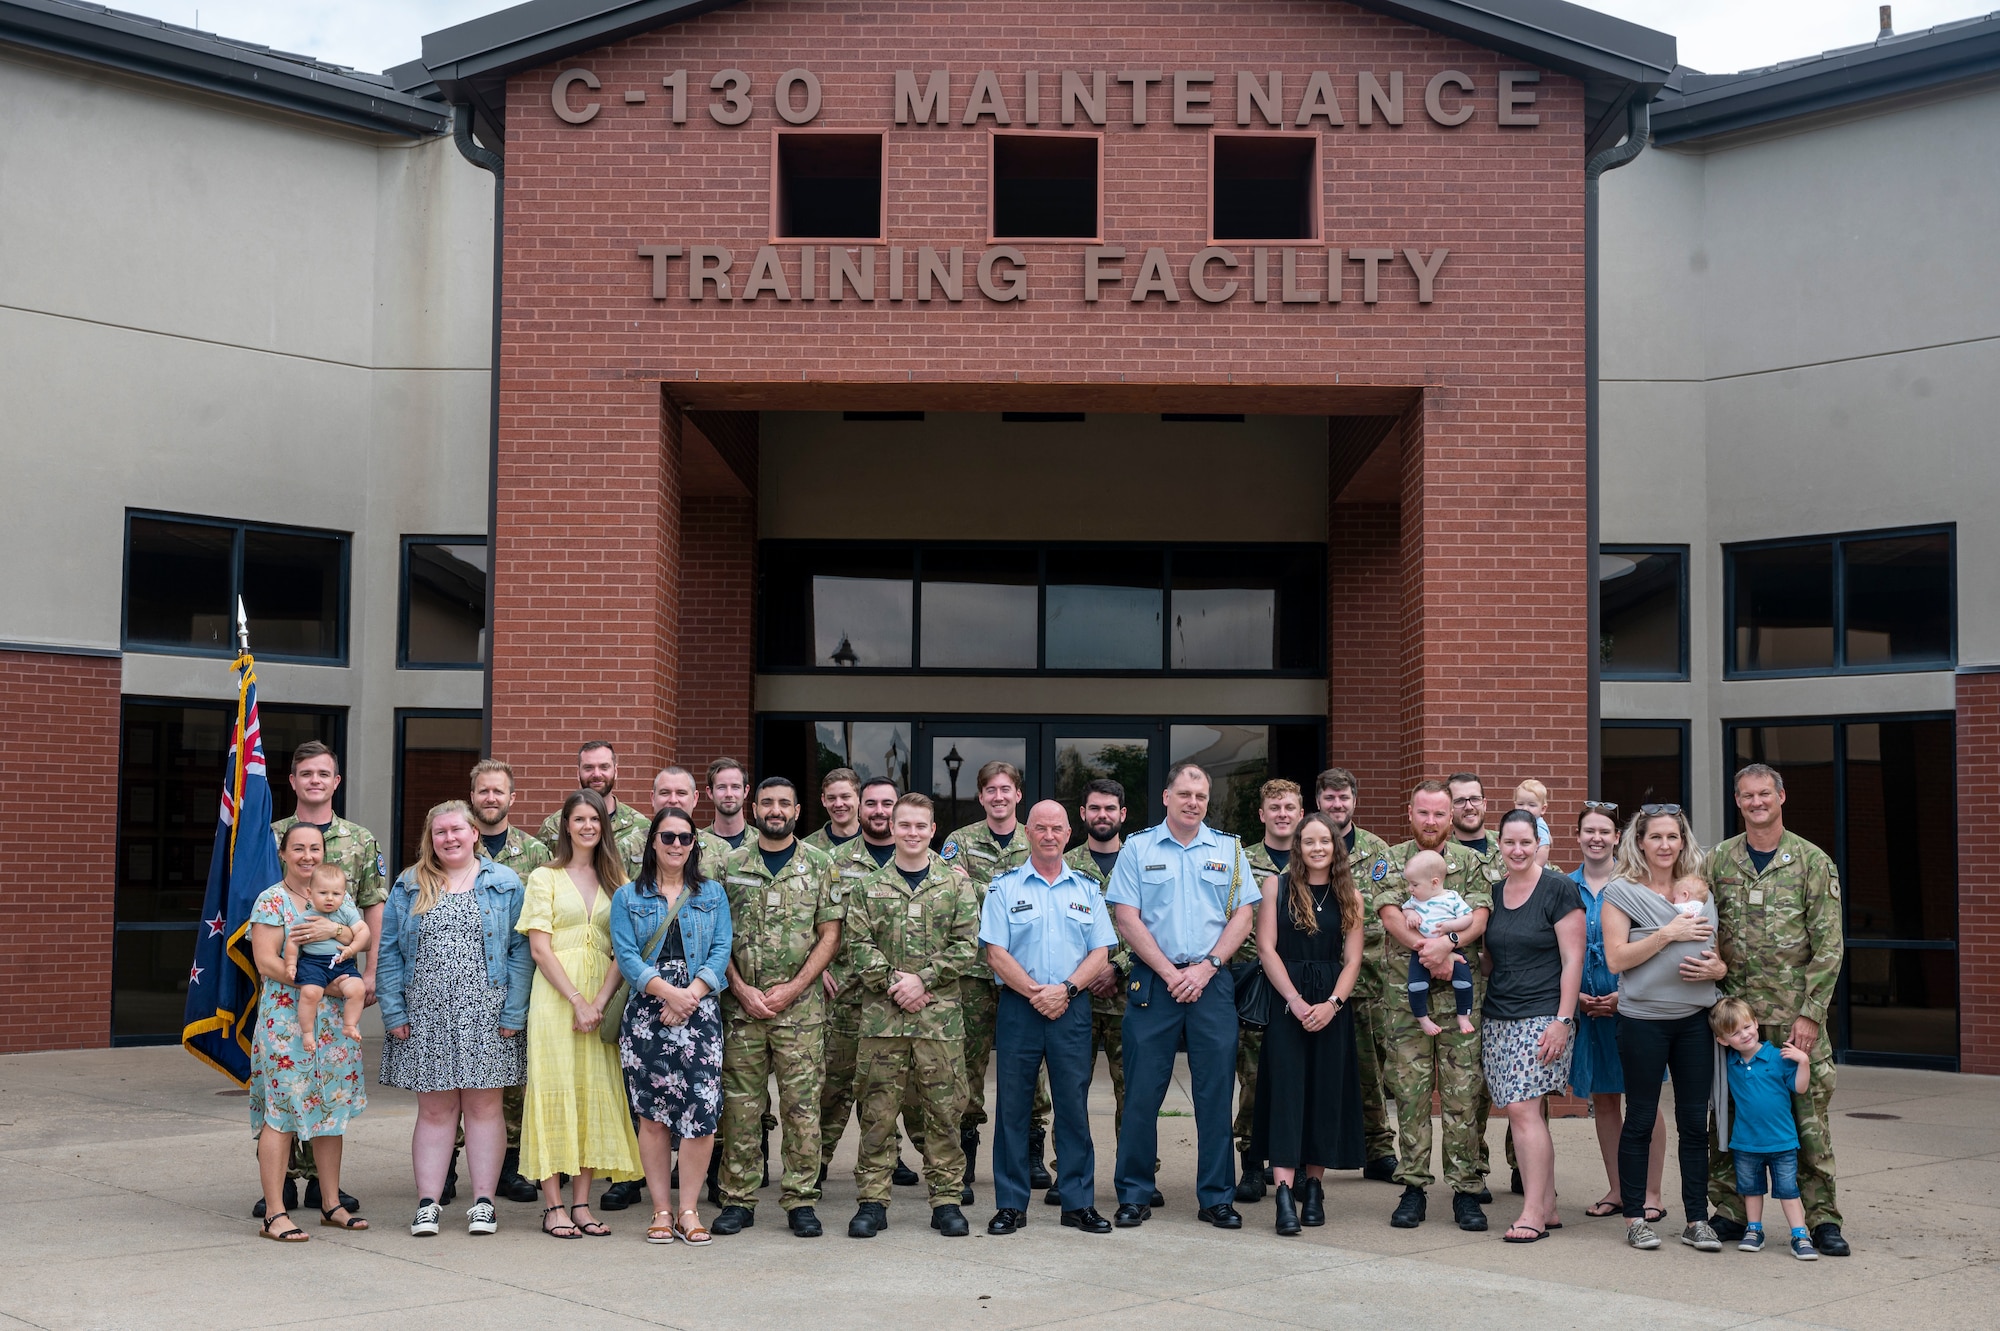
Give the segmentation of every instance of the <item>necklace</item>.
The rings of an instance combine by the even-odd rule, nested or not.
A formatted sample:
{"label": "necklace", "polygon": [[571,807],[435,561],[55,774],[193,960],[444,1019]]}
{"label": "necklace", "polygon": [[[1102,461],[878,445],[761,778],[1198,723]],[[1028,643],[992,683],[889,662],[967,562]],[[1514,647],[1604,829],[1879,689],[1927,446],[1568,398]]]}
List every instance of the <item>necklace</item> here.
{"label": "necklace", "polygon": [[[1331,890],[1331,881],[1324,885],[1325,891],[1321,892],[1314,892],[1313,896],[1316,913],[1323,913],[1327,901]],[[1310,892],[1313,886],[1308,884]]]}
{"label": "necklace", "polygon": [[469,882],[476,872],[476,861],[460,874],[455,876],[447,872],[447,891],[453,894],[462,893],[468,889]]}

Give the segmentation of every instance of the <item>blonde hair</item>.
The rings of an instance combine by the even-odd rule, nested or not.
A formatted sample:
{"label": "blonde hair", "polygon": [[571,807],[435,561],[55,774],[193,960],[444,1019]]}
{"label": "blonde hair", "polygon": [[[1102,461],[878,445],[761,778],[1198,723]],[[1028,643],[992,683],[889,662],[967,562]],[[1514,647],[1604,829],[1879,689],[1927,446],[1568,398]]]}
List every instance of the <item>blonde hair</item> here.
{"label": "blonde hair", "polygon": [[1693,834],[1684,812],[1647,814],[1642,808],[1627,824],[1620,838],[1616,860],[1616,875],[1636,884],[1644,885],[1650,881],[1651,872],[1640,846],[1647,824],[1661,818],[1673,818],[1682,837],[1682,847],[1673,864],[1670,877],[1674,882],[1683,878],[1704,876],[1705,855]]}
{"label": "blonde hair", "polygon": [[448,885],[448,875],[443,865],[437,858],[432,836],[435,822],[442,816],[455,815],[462,818],[473,835],[475,859],[487,857],[484,844],[476,834],[477,825],[467,801],[449,800],[432,807],[427,814],[419,843],[414,875],[418,888],[412,907],[413,914],[425,914],[436,905]]}
{"label": "blonde hair", "polygon": [[311,880],[311,887],[319,887],[324,879],[329,889],[336,881],[344,894],[349,890],[346,875],[339,865],[324,860],[314,871]]}
{"label": "blonde hair", "polygon": [[1539,801],[1546,812],[1550,802],[1549,790],[1543,782],[1533,778],[1528,778],[1519,782],[1515,790],[1515,797],[1517,802],[1524,792],[1530,794]]}
{"label": "blonde hair", "polygon": [[1727,1037],[1746,1025],[1757,1025],[1754,1012],[1746,1002],[1737,997],[1723,997],[1709,1011],[1709,1023],[1713,1034],[1719,1038]]}

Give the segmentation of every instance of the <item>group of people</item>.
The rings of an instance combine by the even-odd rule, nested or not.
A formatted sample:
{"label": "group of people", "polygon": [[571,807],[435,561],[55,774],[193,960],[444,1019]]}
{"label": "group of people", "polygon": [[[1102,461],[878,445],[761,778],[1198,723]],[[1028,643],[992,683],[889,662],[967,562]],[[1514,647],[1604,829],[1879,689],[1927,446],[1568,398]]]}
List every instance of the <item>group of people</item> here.
{"label": "group of people", "polygon": [[[1022,808],[1023,774],[1003,761],[977,771],[982,819],[937,841],[932,801],[841,768],[820,777],[826,824],[803,838],[795,783],[718,758],[703,783],[715,817],[697,827],[695,775],[672,765],[655,776],[650,818],[616,798],[616,751],[598,741],[580,746],[577,788],[533,835],[513,825],[513,772],[494,759],[472,769],[470,798],[428,812],[413,865],[390,885],[374,838],[331,812],[339,764],[322,744],[294,753],[295,815],[274,825],[286,877],[259,898],[249,931],[263,986],[252,1051],[264,1236],[301,1243],[296,1182],[329,1227],[367,1228],[339,1181],[341,1132],[366,1103],[356,1016],[378,1001],[386,1034],[379,1081],[416,1093],[414,1235],[437,1235],[465,1160],[473,1235],[497,1230],[496,1197],[542,1202],[541,1231],[568,1240],[611,1235],[600,1215],[652,1198],[648,1242],[701,1245],[755,1226],[759,1190],[776,1178],[789,1232],[817,1238],[819,1189],[851,1116],[860,1128],[852,1238],[887,1227],[892,1185],[924,1187],[934,1231],[961,1237],[989,1122],[995,1236],[1026,1226],[1034,1191],[1086,1234],[1142,1226],[1165,1201],[1157,1186],[1157,1122],[1178,1054],[1185,1051],[1198,1140],[1196,1215],[1227,1230],[1271,1187],[1279,1235],[1325,1223],[1328,1169],[1403,1185],[1391,1225],[1425,1222],[1436,1093],[1455,1223],[1485,1230],[1488,1113],[1501,1107],[1520,1214],[1503,1238],[1531,1244],[1559,1229],[1547,1098],[1567,1088],[1590,1100],[1610,1186],[1588,1215],[1623,1215],[1633,1248],[1660,1247],[1663,1080],[1673,1081],[1686,1245],[1761,1247],[1764,1195],[1780,1199],[1794,1256],[1844,1255],[1827,1118],[1834,1069],[1822,1026],[1840,963],[1839,884],[1826,854],[1783,829],[1783,778],[1759,764],[1736,776],[1744,833],[1703,856],[1678,806],[1584,804],[1575,826],[1583,863],[1569,876],[1549,868],[1548,791],[1531,780],[1491,831],[1481,781],[1470,773],[1418,784],[1409,800],[1410,837],[1395,846],[1354,825],[1358,783],[1338,767],[1319,776],[1310,813],[1296,783],[1274,779],[1259,791],[1263,838],[1250,846],[1208,824],[1209,775],[1191,761],[1170,768],[1161,825],[1125,836],[1126,791],[1097,779],[1082,794],[1078,845],[1063,803]],[[1114,1217],[1099,1214],[1087,1097],[1099,1053],[1109,1064],[1117,1131]]]}

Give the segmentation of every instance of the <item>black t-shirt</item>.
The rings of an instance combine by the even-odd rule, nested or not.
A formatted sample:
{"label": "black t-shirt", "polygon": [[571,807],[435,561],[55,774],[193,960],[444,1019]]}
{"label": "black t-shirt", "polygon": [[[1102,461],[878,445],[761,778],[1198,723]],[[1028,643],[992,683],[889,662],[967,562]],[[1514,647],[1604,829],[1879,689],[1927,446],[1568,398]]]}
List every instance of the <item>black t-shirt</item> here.
{"label": "black t-shirt", "polygon": [[1483,835],[1475,840],[1460,840],[1461,845],[1481,856],[1488,854],[1489,846],[1488,838]]}
{"label": "black t-shirt", "polygon": [[1760,875],[1765,872],[1776,854],[1778,849],[1774,846],[1770,851],[1760,852],[1751,847],[1746,842],[1745,849],[1756,871]]}
{"label": "black t-shirt", "polygon": [[1099,852],[1093,849],[1089,852],[1100,872],[1109,876],[1119,856],[1119,852]]}
{"label": "black t-shirt", "polygon": [[508,835],[504,832],[494,834],[481,834],[481,840],[487,853],[488,858],[497,859],[505,846]]}
{"label": "black t-shirt", "polygon": [[747,825],[744,830],[736,834],[729,836],[718,835],[733,850],[741,847],[748,834]]}
{"label": "black t-shirt", "polygon": [[1346,851],[1351,855],[1356,844],[1357,838],[1357,829],[1350,828],[1349,832],[1345,834],[1343,840]]}
{"label": "black t-shirt", "polygon": [[846,837],[839,837],[829,831],[828,836],[830,846],[836,850],[862,835],[858,827],[856,833]]}
{"label": "black t-shirt", "polygon": [[1493,906],[1482,942],[1493,962],[1482,1011],[1487,1019],[1516,1020],[1556,1015],[1560,1005],[1562,960],[1554,928],[1557,922],[1583,907],[1573,880],[1546,868],[1527,900],[1518,910],[1507,909],[1504,883],[1493,885]]}
{"label": "black t-shirt", "polygon": [[1003,850],[1009,847],[1018,829],[1018,825],[1004,834],[993,831],[988,823],[988,830],[997,845]]}
{"label": "black t-shirt", "polygon": [[1279,850],[1266,845],[1264,849],[1266,854],[1272,861],[1281,875],[1287,870],[1292,851],[1288,850]]}
{"label": "black t-shirt", "polygon": [[775,878],[779,875],[790,862],[796,853],[797,844],[795,841],[778,852],[760,849],[760,854],[768,873]]}
{"label": "black t-shirt", "polygon": [[871,842],[864,842],[866,848],[878,867],[887,864],[894,856],[896,847],[894,842],[882,845],[877,845]]}
{"label": "black t-shirt", "polygon": [[929,868],[915,871],[904,870],[899,867],[898,871],[905,880],[912,892],[917,891],[929,875]]}

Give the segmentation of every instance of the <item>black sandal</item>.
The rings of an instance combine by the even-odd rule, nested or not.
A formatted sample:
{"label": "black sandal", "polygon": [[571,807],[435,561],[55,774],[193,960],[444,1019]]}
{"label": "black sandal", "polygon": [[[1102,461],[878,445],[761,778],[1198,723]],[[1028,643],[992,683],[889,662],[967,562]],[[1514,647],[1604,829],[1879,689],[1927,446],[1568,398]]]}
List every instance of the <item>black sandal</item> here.
{"label": "black sandal", "polygon": [[348,1210],[344,1203],[330,1209],[321,1208],[322,1226],[351,1231],[362,1231],[370,1228],[369,1221],[350,1212],[345,1220],[335,1220],[334,1212]]}
{"label": "black sandal", "polygon": [[1669,1212],[1664,1208],[1643,1208],[1643,1219],[1650,1224],[1657,1224],[1664,1220]]}
{"label": "black sandal", "polygon": [[[574,1222],[582,1234],[593,1237],[601,1237],[610,1236],[612,1232],[607,1226],[593,1215],[589,1221],[579,1222]],[[572,1212],[572,1220],[576,1205],[572,1204],[570,1208]],[[589,1210],[588,1203],[584,1203],[584,1209]]]}
{"label": "black sandal", "polygon": [[287,1229],[277,1233],[272,1233],[272,1224],[281,1219],[290,1220],[288,1213],[282,1211],[268,1217],[262,1222],[261,1236],[270,1240],[287,1243],[301,1243],[309,1241],[310,1235],[295,1223],[291,1223]]}
{"label": "black sandal", "polygon": [[547,1217],[554,1212],[566,1211],[566,1206],[561,1204],[543,1209],[541,1231],[551,1237],[566,1240],[572,1240],[582,1238],[581,1231],[573,1224],[567,1223],[558,1225],[552,1228],[547,1224]]}

